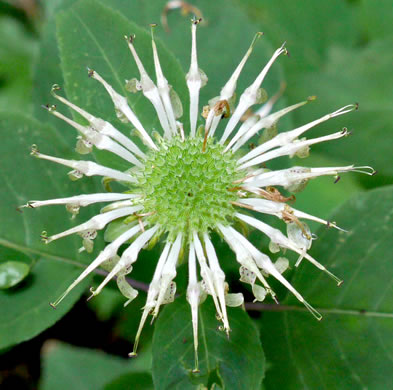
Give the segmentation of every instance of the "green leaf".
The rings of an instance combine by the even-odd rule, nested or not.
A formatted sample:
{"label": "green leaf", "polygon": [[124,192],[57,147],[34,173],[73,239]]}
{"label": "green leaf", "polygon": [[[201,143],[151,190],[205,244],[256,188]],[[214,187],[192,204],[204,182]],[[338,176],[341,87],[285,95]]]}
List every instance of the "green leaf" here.
{"label": "green leaf", "polygon": [[156,390],[173,389],[197,389],[199,384],[210,385],[216,383],[227,390],[246,389],[252,390],[259,389],[264,375],[264,357],[257,332],[253,324],[245,312],[240,309],[228,308],[228,315],[232,331],[228,340],[224,332],[219,332],[214,306],[210,299],[201,305],[199,312],[199,363],[200,373],[195,375],[191,372],[194,367],[194,353],[190,307],[186,301],[180,298],[173,304],[167,306],[160,315],[157,321],[153,338],[153,378]]}
{"label": "green leaf", "polygon": [[97,390],[104,389],[105,385],[121,375],[128,373],[133,370],[133,361],[129,359],[124,359],[106,354],[100,351],[91,350],[72,346],[62,343],[54,341],[50,341],[43,345],[42,357],[43,355],[43,372],[40,386],[40,390],[51,390],[60,388],[78,390]]}
{"label": "green leaf", "polygon": [[[285,41],[291,56],[290,60],[284,63],[285,68],[290,71],[287,75],[291,81],[288,86],[288,92],[296,81],[296,76],[307,70],[311,70],[322,65],[327,50],[332,43],[339,43],[344,46],[350,46],[355,43],[359,32],[351,7],[347,3],[340,0],[333,0],[317,3],[312,0],[305,0],[299,3],[288,0],[281,1],[279,5],[273,0],[234,0],[245,9],[251,20],[261,26],[270,39],[278,44]],[[313,94],[309,92],[307,96]]]}
{"label": "green leaf", "polygon": [[318,100],[306,110],[300,110],[296,112],[296,120],[299,125],[306,123],[347,104],[359,102],[359,111],[332,120],[312,130],[309,137],[334,132],[345,126],[353,132],[353,136],[336,143],[331,142],[318,145],[313,149],[330,157],[338,158],[344,162],[357,165],[372,165],[382,177],[369,178],[365,176],[359,176],[365,186],[376,186],[393,182],[393,167],[390,160],[391,146],[386,140],[392,133],[393,124],[391,112],[392,91],[390,87],[393,83],[393,75],[391,71],[391,65],[393,61],[393,53],[385,48],[392,46],[392,39],[386,39],[372,44],[362,49],[346,49],[339,47],[332,47],[329,51],[329,55],[325,67],[316,71],[299,75],[295,93],[301,96],[308,92],[311,84],[314,93],[318,96]]}
{"label": "green leaf", "polygon": [[384,38],[393,35],[392,19],[391,0],[381,0],[377,1],[369,0],[360,0],[359,5],[357,10],[362,27],[363,27],[364,39],[368,40]]}
{"label": "green leaf", "polygon": [[265,383],[267,388],[288,390],[293,389],[330,389],[351,390],[364,389],[383,390],[391,387],[391,378],[389,374],[393,368],[392,354],[393,346],[392,330],[393,324],[393,297],[391,263],[391,245],[393,234],[391,227],[393,215],[393,188],[390,186],[357,195],[337,209],[330,219],[351,230],[347,233],[339,233],[324,229],[319,232],[319,237],[312,250],[312,255],[333,272],[343,278],[345,282],[339,289],[324,274],[308,264],[302,264],[297,272],[293,282],[298,291],[325,316],[319,323],[295,301],[291,295],[285,303],[284,312],[265,312],[263,316],[261,332],[266,354],[271,366],[267,373]]}
{"label": "green leaf", "polygon": [[50,93],[51,88],[53,84],[63,84],[63,77],[60,62],[59,52],[56,37],[56,33],[55,16],[60,12],[70,7],[76,0],[53,0],[42,4],[45,8],[45,12],[46,18],[42,28],[39,49],[33,65],[33,73],[34,87],[32,92],[33,98],[33,115],[38,119],[46,123],[51,123],[59,129],[64,131],[64,137],[71,141],[74,135],[67,124],[50,115],[41,106],[49,103],[54,103]]}
{"label": "green leaf", "polygon": [[37,42],[33,35],[27,31],[22,24],[14,18],[8,17],[4,15],[0,15],[0,35],[2,38],[0,41],[0,78],[1,82],[0,95],[0,107],[4,107],[8,110],[18,111],[26,113],[30,111],[31,105],[32,84],[31,65],[37,46]]}
{"label": "green leaf", "polygon": [[[71,236],[47,246],[40,241],[40,234],[44,229],[53,234],[72,227],[70,216],[63,207],[56,206],[33,210],[27,209],[17,211],[17,207],[24,204],[31,199],[46,199],[62,197],[80,192],[90,192],[94,187],[91,181],[72,183],[67,178],[65,168],[43,161],[39,161],[29,156],[29,147],[36,142],[43,152],[61,157],[65,148],[60,134],[49,127],[19,114],[0,114],[0,133],[2,141],[0,147],[2,159],[1,180],[3,187],[1,192],[0,213],[2,220],[0,227],[0,255],[2,259],[16,260],[20,259],[29,264],[37,259],[30,275],[21,288],[0,291],[0,305],[2,309],[2,320],[0,324],[0,348],[4,348],[33,337],[53,324],[65,314],[80,296],[84,286],[79,287],[56,311],[50,308],[49,303],[58,297],[77,276],[81,272],[80,267],[86,262],[85,255],[77,255],[81,240]],[[84,217],[89,216],[89,210],[85,210]]]}
{"label": "green leaf", "polygon": [[29,274],[30,269],[29,265],[21,262],[15,261],[7,261],[0,264],[0,289],[7,289],[17,285]]}
{"label": "green leaf", "polygon": [[[86,67],[96,70],[116,91],[128,97],[130,106],[149,133],[154,129],[160,130],[158,118],[152,105],[141,93],[136,94],[129,94],[125,88],[125,80],[140,76],[123,36],[131,33],[136,35],[135,47],[148,73],[155,79],[155,75],[151,44],[151,36],[147,32],[128,20],[119,13],[110,9],[96,1],[89,0],[77,3],[57,17],[57,33],[67,95],[70,100],[95,115],[108,121],[128,135],[133,127],[129,124],[125,125],[116,117],[112,101],[103,87],[96,81],[88,77]],[[181,96],[189,96],[186,91],[184,75],[176,59],[163,46],[159,40],[157,44],[162,68],[169,82]],[[110,163],[112,167],[127,169],[129,165],[112,157],[108,160],[102,153],[97,153],[98,159],[104,163]]]}
{"label": "green leaf", "polygon": [[126,389],[141,390],[154,390],[151,374],[145,373],[129,373],[121,376],[115,380],[104,387],[104,390],[122,390]]}

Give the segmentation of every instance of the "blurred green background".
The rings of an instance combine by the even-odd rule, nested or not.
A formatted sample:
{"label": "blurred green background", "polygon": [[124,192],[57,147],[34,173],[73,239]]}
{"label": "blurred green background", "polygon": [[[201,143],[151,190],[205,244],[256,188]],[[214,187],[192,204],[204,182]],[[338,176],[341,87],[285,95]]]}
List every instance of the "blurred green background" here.
{"label": "blurred green background", "polygon": [[[330,177],[312,181],[304,192],[297,195],[296,208],[337,222],[352,232],[347,236],[321,228],[311,254],[348,281],[339,291],[315,270],[305,265],[293,279],[295,286],[327,316],[322,324],[315,323],[279,286],[275,286],[284,303],[282,310],[275,309],[270,302],[250,310],[251,322],[237,311],[232,315],[252,331],[259,329],[266,358],[242,374],[253,380],[247,389],[387,389],[392,387],[393,351],[393,280],[391,249],[392,232],[393,136],[393,7],[389,0],[216,0],[194,0],[187,3],[197,8],[205,22],[198,31],[199,64],[209,77],[209,82],[201,93],[201,103],[217,95],[247,48],[255,32],[264,31],[238,84],[238,93],[250,83],[275,50],[285,41],[290,55],[277,61],[263,86],[272,96],[285,81],[286,89],[278,107],[294,104],[314,94],[318,99],[279,121],[279,132],[299,126],[350,103],[359,102],[359,111],[328,122],[313,130],[313,137],[335,132],[346,125],[354,136],[314,147],[308,160],[282,161],[275,166],[303,165],[312,166],[371,165],[379,172],[375,177],[347,173],[336,185]],[[101,186],[100,181],[86,180],[76,186],[66,180],[63,169],[29,158],[29,147],[36,142],[46,153],[68,158],[74,156],[74,133],[40,107],[53,102],[49,89],[53,83],[64,85],[68,97],[127,131],[117,122],[111,105],[86,77],[85,66],[102,66],[110,80],[137,77],[135,67],[121,36],[129,26],[127,19],[145,29],[152,23],[160,24],[156,32],[170,81],[182,95],[184,90],[183,72],[188,71],[190,46],[189,19],[194,11],[186,5],[165,13],[167,1],[89,0],[2,0],[0,4],[0,113],[1,149],[0,266],[10,261],[18,262],[21,282],[15,286],[0,290],[0,389],[146,389],[157,388],[196,389],[201,383],[208,388],[224,388],[226,356],[200,380],[193,382],[185,371],[174,374],[172,385],[164,381],[168,374],[158,362],[160,358],[181,367],[177,356],[161,356],[157,347],[166,345],[171,334],[161,327],[153,340],[154,326],[147,326],[142,337],[138,359],[126,360],[134,339],[145,297],[144,292],[124,310],[122,297],[111,284],[101,295],[86,303],[86,289],[101,280],[89,280],[54,312],[47,303],[58,296],[80,272],[92,256],[76,254],[79,242],[73,239],[46,247],[38,240],[42,230],[61,231],[71,224],[65,211],[56,209],[17,212],[16,208],[30,199],[45,199],[93,191]],[[143,254],[133,272],[133,279],[148,283],[160,248]],[[242,291],[233,255],[218,241],[219,255],[234,290]],[[179,272],[179,292],[185,291],[186,277],[184,265]],[[157,125],[142,104],[140,110],[151,128]],[[237,385],[226,383],[227,390],[247,388],[240,377]],[[252,231],[250,238],[264,248],[268,244]],[[181,327],[189,324],[188,313],[177,317]],[[83,211],[81,220],[95,213],[93,208]],[[169,32],[162,25],[162,15],[167,16]],[[140,50],[142,58],[151,56],[148,48]],[[113,75],[107,64],[117,65]],[[96,158],[105,162],[105,156],[98,154]],[[238,359],[252,359],[251,353]],[[246,298],[251,301],[251,295],[245,289]],[[165,318],[172,318],[168,307]],[[251,342],[245,348],[254,349]]]}

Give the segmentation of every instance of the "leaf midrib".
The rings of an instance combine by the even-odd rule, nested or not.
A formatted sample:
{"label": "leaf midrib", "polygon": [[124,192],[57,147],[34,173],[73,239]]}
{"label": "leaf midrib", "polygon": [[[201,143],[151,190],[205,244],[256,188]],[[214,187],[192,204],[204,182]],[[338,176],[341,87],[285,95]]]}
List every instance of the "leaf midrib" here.
{"label": "leaf midrib", "polygon": [[80,268],[86,268],[86,265],[75,260],[59,256],[43,251],[42,251],[9,241],[0,237],[0,245],[9,248],[22,252],[26,254],[32,254],[50,258],[57,261],[70,264]]}

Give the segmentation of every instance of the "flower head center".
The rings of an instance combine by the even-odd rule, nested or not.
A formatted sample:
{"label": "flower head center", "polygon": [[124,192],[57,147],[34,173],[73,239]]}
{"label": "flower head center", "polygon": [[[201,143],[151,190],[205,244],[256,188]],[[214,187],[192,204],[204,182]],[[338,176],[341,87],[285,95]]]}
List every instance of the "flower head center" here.
{"label": "flower head center", "polygon": [[187,234],[194,231],[205,232],[220,223],[227,223],[234,212],[231,202],[236,200],[237,196],[231,189],[239,175],[236,171],[236,161],[231,152],[223,153],[224,147],[210,138],[203,152],[203,139],[199,137],[182,140],[178,136],[168,140],[162,141],[161,146],[149,154],[139,180],[139,192],[143,194],[144,212],[151,213],[150,221],[162,225],[173,238],[180,232]]}

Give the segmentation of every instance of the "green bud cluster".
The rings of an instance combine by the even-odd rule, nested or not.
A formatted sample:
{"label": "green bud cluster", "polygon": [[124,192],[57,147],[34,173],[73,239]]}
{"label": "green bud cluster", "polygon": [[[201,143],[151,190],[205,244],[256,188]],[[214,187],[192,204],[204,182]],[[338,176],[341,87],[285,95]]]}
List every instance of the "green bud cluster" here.
{"label": "green bud cluster", "polygon": [[170,140],[162,140],[159,149],[150,152],[138,179],[137,192],[143,195],[144,213],[153,213],[147,218],[151,225],[160,224],[169,234],[169,239],[173,240],[178,233],[182,232],[184,237],[188,237],[194,231],[202,233],[214,228],[218,223],[227,224],[233,216],[235,211],[231,202],[237,199],[236,193],[230,190],[236,185],[232,183],[242,176],[236,170],[236,160],[231,152],[223,153],[224,147],[209,137],[203,152],[203,138],[199,137],[187,139],[183,141],[179,137],[175,137]]}

